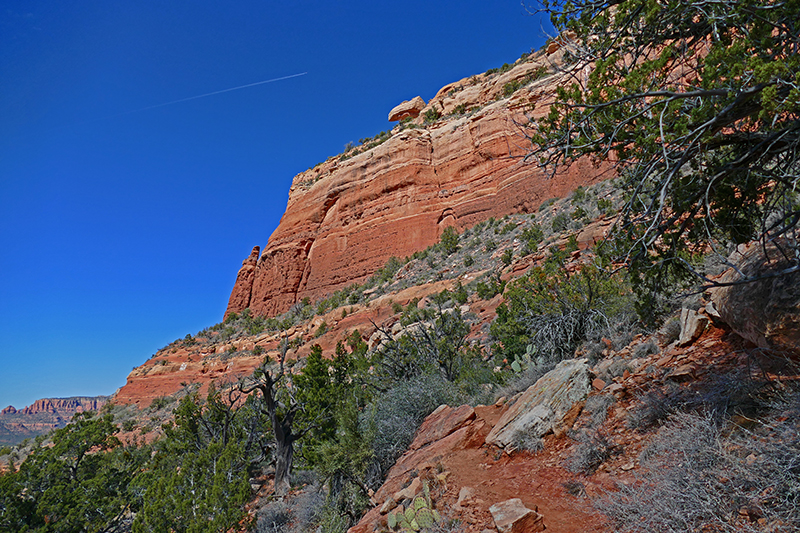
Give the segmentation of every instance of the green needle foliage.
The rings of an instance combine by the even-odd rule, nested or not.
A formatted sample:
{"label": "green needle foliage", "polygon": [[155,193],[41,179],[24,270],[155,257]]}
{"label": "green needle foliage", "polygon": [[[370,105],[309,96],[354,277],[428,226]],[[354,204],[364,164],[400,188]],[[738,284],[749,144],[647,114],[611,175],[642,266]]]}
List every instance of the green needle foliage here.
{"label": "green needle foliage", "polygon": [[175,410],[175,422],[165,428],[166,437],[156,445],[156,452],[147,468],[133,480],[133,485],[141,494],[142,507],[133,524],[133,532],[166,531],[194,533],[225,531],[243,522],[246,517],[243,507],[252,494],[248,480],[251,469],[263,456],[260,422],[249,403],[237,409],[232,406],[241,398],[233,397],[234,391],[230,391],[225,401],[212,386],[205,402],[195,393],[186,395]]}
{"label": "green needle foliage", "polygon": [[75,416],[71,424],[55,432],[52,437],[53,446],[43,446],[34,450],[17,471],[0,475],[0,531],[31,532],[95,532],[115,530],[127,512],[136,510],[134,494],[129,490],[129,483],[150,454],[146,447],[140,449],[123,447],[114,435],[118,431],[110,414],[100,418],[90,413],[82,413]]}
{"label": "green needle foliage", "polygon": [[677,276],[702,275],[688,259],[714,245],[725,256],[731,245],[753,240],[778,241],[792,262],[787,271],[800,269],[796,240],[800,209],[798,197],[800,137],[800,0],[693,1],[663,0],[542,0],[542,4],[564,41],[566,83],[562,83],[548,116],[530,123],[531,157],[552,172],[586,155],[614,167],[627,183],[628,198],[617,228],[617,255],[629,264],[638,287],[654,292],[663,289],[666,281]]}

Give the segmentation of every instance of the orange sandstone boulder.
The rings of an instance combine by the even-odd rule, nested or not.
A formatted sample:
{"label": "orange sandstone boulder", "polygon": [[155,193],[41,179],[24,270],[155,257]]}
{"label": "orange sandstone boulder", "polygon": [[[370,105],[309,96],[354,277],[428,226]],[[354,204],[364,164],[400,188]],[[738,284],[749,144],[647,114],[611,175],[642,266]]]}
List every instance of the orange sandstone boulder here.
{"label": "orange sandstone boulder", "polygon": [[416,118],[425,107],[425,102],[419,95],[412,100],[403,102],[391,110],[389,114],[388,121],[393,122],[409,118]]}

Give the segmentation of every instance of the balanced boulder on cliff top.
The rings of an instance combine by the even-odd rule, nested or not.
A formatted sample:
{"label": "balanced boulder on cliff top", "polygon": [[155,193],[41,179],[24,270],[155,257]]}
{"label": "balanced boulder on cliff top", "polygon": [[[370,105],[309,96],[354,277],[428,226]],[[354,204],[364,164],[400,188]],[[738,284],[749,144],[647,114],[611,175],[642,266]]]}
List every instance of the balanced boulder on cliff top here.
{"label": "balanced boulder on cliff top", "polygon": [[391,122],[399,121],[408,118],[417,118],[422,110],[425,108],[426,102],[419,96],[418,96],[409,101],[405,101],[393,108],[389,114],[388,120]]}

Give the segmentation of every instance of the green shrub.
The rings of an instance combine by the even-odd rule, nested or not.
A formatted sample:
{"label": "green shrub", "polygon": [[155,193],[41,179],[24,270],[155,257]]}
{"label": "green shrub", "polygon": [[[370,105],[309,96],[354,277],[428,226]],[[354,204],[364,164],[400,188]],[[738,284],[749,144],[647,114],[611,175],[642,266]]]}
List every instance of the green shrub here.
{"label": "green shrub", "polygon": [[463,286],[460,281],[457,281],[455,286],[453,292],[451,293],[453,300],[462,305],[466,303],[468,299],[468,294],[466,290]]}
{"label": "green shrub", "polygon": [[456,252],[458,249],[459,236],[454,227],[448,226],[443,232],[440,238],[439,244],[442,252],[446,257]]}
{"label": "green shrub", "polygon": [[611,200],[604,198],[597,198],[597,207],[599,211],[607,216],[614,214],[613,203]]}
{"label": "green shrub", "polygon": [[479,298],[486,300],[493,298],[494,296],[503,292],[506,286],[506,282],[499,279],[499,274],[495,274],[487,279],[487,281],[481,281],[476,284],[476,292]]}
{"label": "green shrub", "polygon": [[521,358],[525,353],[532,353],[534,358],[553,363],[571,356],[582,341],[609,334],[614,325],[623,323],[622,318],[629,312],[633,297],[627,282],[619,277],[610,277],[594,266],[588,266],[569,276],[560,268],[558,261],[551,259],[544,267],[532,267],[529,273],[512,283],[505,292],[505,300],[497,309],[497,316],[490,329],[492,338],[497,341],[496,350],[510,361]]}
{"label": "green shrub", "polygon": [[132,477],[143,468],[151,453],[148,446],[124,448],[115,435],[118,431],[111,414],[100,417],[90,413],[81,413],[73,418],[69,425],[52,433],[52,446],[41,446],[32,450],[18,470],[0,475],[0,531],[60,531],[69,532],[92,531],[116,531],[122,528],[123,517],[128,513],[138,511],[140,503],[135,491],[129,488]]}
{"label": "green shrub", "polygon": [[539,243],[543,240],[544,236],[543,230],[541,228],[538,224],[534,224],[521,232],[520,239],[523,244],[521,255],[525,256],[537,250]]}
{"label": "green shrub", "polygon": [[170,399],[164,396],[153,399],[149,407],[150,411],[158,411],[163,409],[170,403]]}
{"label": "green shrub", "polygon": [[507,97],[510,96],[520,88],[523,86],[523,82],[520,80],[512,80],[512,81],[505,83],[502,90],[503,95]]}
{"label": "green shrub", "polygon": [[141,470],[131,483],[131,488],[141,501],[141,510],[136,514],[132,529],[134,533],[149,531],[185,531],[208,532],[223,531],[248,522],[244,504],[250,499],[252,490],[248,482],[250,465],[261,455],[257,447],[247,446],[248,432],[256,430],[259,426],[249,421],[255,414],[248,405],[237,410],[224,402],[212,386],[207,399],[203,402],[194,392],[183,398],[175,412],[174,422],[165,426],[165,438],[159,442],[148,469]]}
{"label": "green shrub", "polygon": [[441,118],[441,112],[432,106],[423,113],[424,124],[433,124]]}
{"label": "green shrub", "polygon": [[456,106],[455,106],[452,112],[453,115],[462,115],[468,112],[468,108],[466,104],[462,103]]}
{"label": "green shrub", "polygon": [[579,206],[574,209],[570,215],[573,220],[578,220],[587,218],[588,214],[586,210],[582,207]]}
{"label": "green shrub", "polygon": [[555,233],[560,233],[565,231],[569,228],[570,222],[570,217],[564,212],[560,212],[553,218],[552,223],[552,231]]}
{"label": "green shrub", "polygon": [[465,267],[469,267],[473,265],[474,263],[474,259],[472,255],[468,254],[464,257],[464,265]]}
{"label": "green shrub", "polygon": [[503,253],[501,257],[501,262],[502,262],[504,266],[508,266],[512,263],[513,259],[513,251],[511,248],[507,248]]}
{"label": "green shrub", "polygon": [[573,205],[580,205],[585,201],[587,196],[586,191],[582,186],[578,186],[573,193],[570,200]]}
{"label": "green shrub", "polygon": [[508,222],[501,228],[496,232],[500,234],[500,235],[504,235],[516,229],[517,225],[513,222]]}

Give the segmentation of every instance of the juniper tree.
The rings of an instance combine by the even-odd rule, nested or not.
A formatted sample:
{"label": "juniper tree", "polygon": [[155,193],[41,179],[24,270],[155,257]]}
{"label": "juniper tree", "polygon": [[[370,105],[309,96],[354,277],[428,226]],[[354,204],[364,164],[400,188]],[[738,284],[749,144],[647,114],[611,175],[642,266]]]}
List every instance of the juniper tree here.
{"label": "juniper tree", "polygon": [[614,168],[626,183],[627,201],[616,229],[619,257],[629,265],[638,283],[656,289],[671,275],[691,273],[702,275],[692,264],[691,255],[714,249],[723,258],[732,245],[754,240],[774,246],[791,261],[784,274],[800,269],[800,253],[797,243],[800,203],[798,196],[800,129],[800,1],[794,0],[576,0],[542,0],[542,10],[550,13],[564,53],[563,77],[548,116],[528,122],[526,132],[533,144],[528,156],[553,173],[586,155]]}

